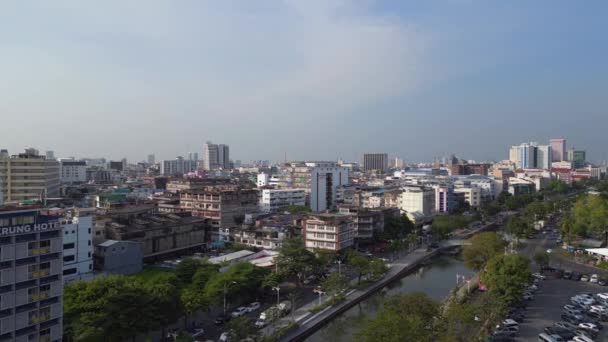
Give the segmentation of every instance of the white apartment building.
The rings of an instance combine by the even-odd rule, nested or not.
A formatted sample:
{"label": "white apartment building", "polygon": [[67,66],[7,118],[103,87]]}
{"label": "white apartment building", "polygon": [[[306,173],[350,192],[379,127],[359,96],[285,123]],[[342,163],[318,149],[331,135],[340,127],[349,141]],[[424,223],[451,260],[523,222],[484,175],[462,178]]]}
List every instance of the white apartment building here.
{"label": "white apartment building", "polygon": [[311,209],[315,212],[321,212],[333,208],[336,203],[336,195],[338,187],[349,183],[349,171],[347,168],[339,166],[334,162],[314,162],[310,175],[310,201]]}
{"label": "white apartment building", "polygon": [[63,241],[63,280],[66,284],[72,281],[86,279],[92,276],[93,272],[93,257],[92,232],[94,224],[94,218],[95,208],[86,208],[84,209],[76,209],[72,212],[68,212],[64,220]]}
{"label": "white apartment building", "polygon": [[160,174],[164,176],[169,176],[182,175],[188,173],[193,172],[197,170],[197,161],[193,160],[185,160],[181,157],[177,157],[176,159],[172,160],[164,160],[160,161]]}
{"label": "white apartment building", "polygon": [[263,187],[268,185],[269,183],[270,176],[267,174],[262,172],[257,175],[257,186],[258,188]]}
{"label": "white apartment building", "polygon": [[469,204],[472,207],[476,207],[480,206],[481,202],[481,190],[474,186],[472,187],[465,188],[465,187],[460,188],[456,188],[454,189],[454,193],[460,193],[464,194],[464,198],[465,202]]}
{"label": "white apartment building", "polygon": [[399,207],[402,212],[409,213],[418,212],[427,217],[431,216],[435,214],[435,189],[419,186],[407,186],[403,188],[399,200]]}
{"label": "white apartment building", "polygon": [[275,212],[291,205],[305,206],[306,195],[304,190],[300,189],[264,189],[262,192],[262,196],[260,200],[260,209],[265,212]]}
{"label": "white apartment building", "polygon": [[87,166],[85,161],[76,161],[73,159],[60,159],[60,181],[63,183],[83,183],[87,181],[87,177],[86,170]]}
{"label": "white apartment building", "polygon": [[354,240],[355,234],[354,225],[351,217],[346,215],[336,214],[324,214],[310,217],[306,222],[303,234],[306,248],[310,250],[321,249],[329,250],[338,252],[354,245]]}

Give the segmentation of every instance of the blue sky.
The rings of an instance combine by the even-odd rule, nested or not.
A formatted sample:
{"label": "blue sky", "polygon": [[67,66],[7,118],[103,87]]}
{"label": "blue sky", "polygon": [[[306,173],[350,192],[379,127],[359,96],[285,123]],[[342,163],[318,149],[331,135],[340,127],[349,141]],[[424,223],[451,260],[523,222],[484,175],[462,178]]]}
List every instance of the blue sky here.
{"label": "blue sky", "polygon": [[233,159],[282,159],[286,151],[289,159],[358,159],[364,151],[383,151],[415,162],[453,153],[469,159],[505,159],[509,145],[531,140],[543,142],[552,137],[565,137],[570,145],[586,149],[591,160],[608,160],[607,143],[608,36],[607,1],[477,1],[473,0],[377,1],[295,1],[117,1],[92,2],[60,1],[17,1],[0,3],[0,95],[0,146],[14,152],[29,146],[55,150],[59,156],[102,156],[142,161],[147,153],[156,153],[157,158],[169,158],[200,150],[205,139],[230,144]]}

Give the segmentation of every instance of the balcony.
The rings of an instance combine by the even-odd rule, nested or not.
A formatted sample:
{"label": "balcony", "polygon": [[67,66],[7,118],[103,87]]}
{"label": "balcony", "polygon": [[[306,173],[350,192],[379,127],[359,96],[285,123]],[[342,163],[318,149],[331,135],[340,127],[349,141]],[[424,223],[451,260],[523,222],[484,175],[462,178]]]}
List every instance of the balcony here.
{"label": "balcony", "polygon": [[29,325],[33,325],[38,324],[45,321],[50,320],[51,317],[50,313],[47,313],[41,314],[40,313],[35,315],[30,316],[29,322],[28,320]]}
{"label": "balcony", "polygon": [[36,279],[48,276],[50,275],[50,269],[46,269],[46,270],[35,271],[33,272],[29,272],[29,279]]}
{"label": "balcony", "polygon": [[35,302],[46,299],[50,297],[50,292],[48,289],[47,291],[43,291],[36,294],[31,294],[28,299],[29,301],[29,303]]}
{"label": "balcony", "polygon": [[35,256],[47,254],[51,253],[51,251],[50,247],[40,247],[42,248],[29,249],[28,252],[28,256]]}

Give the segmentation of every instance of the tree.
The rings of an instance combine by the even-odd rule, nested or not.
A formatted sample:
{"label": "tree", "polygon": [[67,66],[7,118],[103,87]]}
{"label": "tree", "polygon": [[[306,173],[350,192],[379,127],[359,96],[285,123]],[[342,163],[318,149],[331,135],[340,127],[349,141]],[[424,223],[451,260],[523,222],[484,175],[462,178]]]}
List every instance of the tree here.
{"label": "tree", "polygon": [[525,214],[530,220],[534,222],[540,220],[544,220],[546,216],[548,213],[548,209],[546,205],[542,202],[533,202],[528,205],[525,210]]}
{"label": "tree", "polygon": [[194,342],[194,338],[191,335],[184,331],[180,331],[177,335],[175,339],[175,342]]}
{"label": "tree", "polygon": [[568,244],[570,244],[573,238],[581,232],[576,232],[575,226],[575,222],[572,216],[568,214],[564,217],[563,218],[560,223],[560,231],[565,240]]}
{"label": "tree", "polygon": [[469,225],[469,220],[465,217],[461,215],[439,215],[434,218],[431,228],[432,235],[442,238],[448,237],[447,236],[456,229],[465,228]]}
{"label": "tree", "polygon": [[165,336],[166,327],[171,323],[176,321],[182,314],[183,310],[180,304],[180,296],[177,277],[173,274],[171,274],[158,282],[144,285],[151,298],[151,304],[149,308],[150,314],[153,318],[154,326],[161,328],[161,335]]}
{"label": "tree", "polygon": [[331,273],[326,279],[322,281],[322,286],[327,293],[332,296],[340,295],[344,290],[348,288],[348,281],[344,275],[340,273]]}
{"label": "tree", "polygon": [[241,301],[255,299],[258,293],[251,289],[261,289],[266,276],[271,272],[269,270],[255,266],[248,262],[242,262],[232,265],[227,271],[215,274],[206,284],[204,290],[204,296],[212,303],[223,304],[224,292],[225,287],[227,291],[227,297],[231,300]]}
{"label": "tree", "polygon": [[369,263],[368,272],[368,279],[374,279],[372,280],[380,279],[388,270],[388,268],[382,260],[377,258],[373,258]]}
{"label": "tree", "polygon": [[550,254],[543,251],[539,251],[541,252],[536,253],[533,258],[534,262],[538,264],[541,268],[541,269],[549,265],[550,259]]}
{"label": "tree", "polygon": [[530,260],[520,255],[497,255],[489,261],[484,271],[481,275],[481,279],[487,286],[491,294],[495,295],[502,300],[505,304],[509,305],[516,302],[521,299],[525,287],[530,281],[531,277]]}
{"label": "tree", "polygon": [[208,305],[208,301],[207,298],[203,292],[193,287],[188,287],[183,289],[180,296],[180,303],[183,308],[185,316],[184,322],[185,328],[187,328],[190,316],[195,312]]}
{"label": "tree", "polygon": [[192,286],[197,290],[202,291],[209,280],[218,273],[220,268],[219,265],[209,263],[208,261],[204,261],[199,264],[198,268],[192,277]]}
{"label": "tree", "polygon": [[356,334],[356,340],[360,342],[374,342],[378,341],[389,342],[420,342],[433,341],[437,335],[434,322],[439,313],[439,304],[422,293],[411,293],[413,294],[399,295],[395,296],[388,299],[376,317],[366,323],[363,329]]}
{"label": "tree", "polygon": [[298,205],[291,205],[286,208],[286,211],[292,214],[304,213],[308,213],[312,211],[310,207],[306,206]]}
{"label": "tree", "polygon": [[573,207],[573,214],[575,230],[582,235],[592,234],[597,236],[604,233],[606,228],[608,225],[608,201],[599,196],[589,195],[583,195],[578,198]]}
{"label": "tree", "polygon": [[369,260],[366,256],[359,252],[355,250],[349,250],[347,254],[347,260],[348,264],[356,270],[358,274],[358,283],[360,283],[363,274],[368,270],[369,266]]}
{"label": "tree", "polygon": [[299,285],[301,282],[301,277],[304,275],[305,271],[311,269],[315,262],[315,258],[314,254],[306,249],[303,240],[300,238],[284,239],[279,251],[279,255],[275,258],[279,269],[286,277],[297,277]]}
{"label": "tree", "polygon": [[401,239],[405,237],[408,233],[414,230],[414,225],[409,218],[405,215],[400,215],[402,216],[389,218],[385,221],[384,230],[380,235],[381,239],[386,240],[390,240]]}
{"label": "tree", "polygon": [[531,231],[531,227],[529,223],[518,216],[514,216],[509,219],[505,229],[508,233],[518,238],[523,238],[527,236]]}
{"label": "tree", "polygon": [[467,266],[475,270],[481,270],[488,261],[498,254],[504,251],[505,243],[497,233],[493,232],[483,232],[473,236],[468,240],[468,244],[464,246],[463,255],[464,261]]}
{"label": "tree", "polygon": [[258,332],[250,318],[243,316],[233,319],[227,324],[226,329],[229,335],[231,341],[241,341],[251,337],[257,337]]}
{"label": "tree", "polygon": [[324,270],[328,267],[332,265],[335,260],[336,260],[337,256],[336,252],[329,250],[318,248],[314,250],[314,253],[317,259],[318,265]]}
{"label": "tree", "polygon": [[175,269],[175,273],[182,284],[187,285],[192,282],[192,278],[196,272],[201,262],[193,258],[183,258],[178,264]]}

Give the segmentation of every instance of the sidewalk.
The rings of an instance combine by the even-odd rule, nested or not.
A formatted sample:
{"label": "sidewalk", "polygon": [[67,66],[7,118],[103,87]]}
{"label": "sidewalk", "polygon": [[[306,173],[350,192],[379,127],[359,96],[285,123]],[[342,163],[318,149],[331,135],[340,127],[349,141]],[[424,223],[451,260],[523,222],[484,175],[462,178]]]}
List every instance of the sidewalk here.
{"label": "sidewalk", "polygon": [[362,290],[352,290],[347,293],[345,300],[333,306],[328,307],[314,314],[309,311],[320,305],[318,300],[303,305],[294,312],[267,327],[263,331],[264,335],[269,336],[277,329],[289,323],[292,319],[298,324],[297,328],[293,329],[280,339],[280,341],[297,341],[302,340],[320,327],[328,322],[335,316],[355,305],[370,295],[381,289],[391,282],[399,278],[422,262],[438,253],[438,249],[430,251],[426,251],[426,249],[419,249],[388,264],[389,269],[384,277],[377,282]]}

